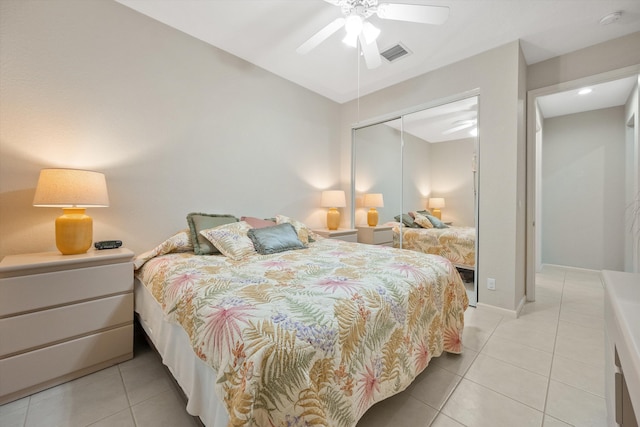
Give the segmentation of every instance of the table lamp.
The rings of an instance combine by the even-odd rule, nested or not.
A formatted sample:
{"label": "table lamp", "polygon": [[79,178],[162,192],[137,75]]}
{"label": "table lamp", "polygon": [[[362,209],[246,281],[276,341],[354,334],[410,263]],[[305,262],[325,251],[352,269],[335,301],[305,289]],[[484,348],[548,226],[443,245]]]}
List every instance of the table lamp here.
{"label": "table lamp", "polygon": [[92,171],[69,169],[43,169],[40,173],[33,202],[35,207],[62,207],[63,215],[57,218],[55,224],[57,249],[64,255],[79,254],[85,253],[91,246],[93,238],[92,233],[93,222],[91,217],[85,214],[85,207],[109,207],[109,202],[105,178],[104,174]]}
{"label": "table lamp", "polygon": [[445,199],[443,198],[429,198],[428,208],[431,209],[433,216],[439,219],[441,219],[441,208],[445,208]]}
{"label": "table lamp", "polygon": [[321,199],[321,207],[328,207],[329,209],[327,213],[327,228],[330,230],[337,230],[340,223],[340,214],[337,208],[346,206],[346,200],[344,191],[340,190],[330,190],[328,191],[323,191]]}
{"label": "table lamp", "polygon": [[367,222],[370,227],[374,227],[377,225],[379,217],[376,207],[384,207],[383,196],[381,193],[369,193],[364,195],[363,205],[370,208],[367,215]]}

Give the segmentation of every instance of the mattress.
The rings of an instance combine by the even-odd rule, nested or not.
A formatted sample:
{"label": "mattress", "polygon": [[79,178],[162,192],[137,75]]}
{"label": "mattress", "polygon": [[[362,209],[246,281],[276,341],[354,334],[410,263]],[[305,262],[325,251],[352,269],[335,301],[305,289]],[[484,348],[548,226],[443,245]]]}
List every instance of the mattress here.
{"label": "mattress", "polygon": [[188,336],[182,327],[178,324],[167,321],[160,305],[144,286],[136,278],[134,287],[135,299],[135,310],[141,325],[162,358],[163,364],[167,366],[171,373],[183,390],[187,398],[187,412],[194,416],[198,416],[206,426],[227,426],[229,419],[226,408],[220,399],[214,393],[216,373],[212,368],[195,355],[191,347]]}
{"label": "mattress", "polygon": [[396,223],[393,227],[394,240],[393,244],[395,248],[400,248],[400,231],[402,228],[402,249],[412,250],[428,254],[438,255],[448,259],[457,267],[474,270],[475,266],[476,230],[474,227],[458,227],[450,226],[442,229],[434,228],[421,228],[401,227]]}

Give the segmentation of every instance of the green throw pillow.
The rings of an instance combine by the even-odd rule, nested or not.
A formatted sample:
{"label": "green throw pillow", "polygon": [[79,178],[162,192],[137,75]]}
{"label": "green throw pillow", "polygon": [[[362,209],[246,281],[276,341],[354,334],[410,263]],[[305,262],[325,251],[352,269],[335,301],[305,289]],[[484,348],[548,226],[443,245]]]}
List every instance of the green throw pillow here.
{"label": "green throw pillow", "polygon": [[297,249],[302,249],[306,247],[300,240],[292,223],[283,223],[274,226],[257,229],[252,229],[248,231],[247,236],[252,240],[255,250],[262,255],[277,253]]}
{"label": "green throw pillow", "polygon": [[191,238],[194,248],[194,253],[198,255],[204,255],[219,254],[220,252],[217,248],[208,241],[205,237],[200,234],[200,231],[239,221],[234,215],[218,214],[194,213],[189,213],[187,216],[187,221],[189,226]]}
{"label": "green throw pillow", "polygon": [[447,228],[449,227],[440,220],[438,218],[431,215],[425,215],[433,225],[434,227],[440,229]]}

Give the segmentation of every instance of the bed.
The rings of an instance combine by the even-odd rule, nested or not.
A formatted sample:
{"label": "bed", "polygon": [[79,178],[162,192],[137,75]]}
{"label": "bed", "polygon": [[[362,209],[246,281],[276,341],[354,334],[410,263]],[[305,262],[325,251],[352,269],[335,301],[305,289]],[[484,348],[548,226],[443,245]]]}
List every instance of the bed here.
{"label": "bed", "polygon": [[315,237],[301,249],[262,255],[256,252],[237,257],[218,255],[201,256],[189,251],[189,234],[182,231],[136,259],[135,309],[142,326],[188,398],[187,410],[209,426],[272,426],[301,425],[354,426],[367,409],[377,402],[405,389],[428,364],[430,360],[444,352],[461,353],[461,338],[468,299],[461,278],[450,262],[441,257],[383,247]]}
{"label": "bed", "polygon": [[457,267],[474,271],[475,264],[476,230],[474,227],[459,227],[449,226],[446,228],[421,228],[409,227],[401,223],[394,223],[392,228],[393,232],[393,245],[396,249],[400,247],[400,237],[402,234],[402,248],[427,254],[432,254],[441,256],[449,260]]}

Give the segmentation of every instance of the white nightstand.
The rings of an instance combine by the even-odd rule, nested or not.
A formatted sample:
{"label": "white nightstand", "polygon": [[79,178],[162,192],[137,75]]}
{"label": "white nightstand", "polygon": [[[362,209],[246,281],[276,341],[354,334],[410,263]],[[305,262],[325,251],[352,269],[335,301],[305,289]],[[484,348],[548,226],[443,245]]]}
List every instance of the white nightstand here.
{"label": "white nightstand", "polygon": [[316,229],[318,230],[313,230],[315,233],[323,237],[328,238],[337,239],[350,242],[358,242],[357,233],[358,231],[355,229],[340,229],[336,230],[320,229]]}
{"label": "white nightstand", "polygon": [[365,226],[357,226],[358,242],[363,243],[369,244],[389,246],[393,246],[393,232],[391,226],[377,226],[373,227]]}
{"label": "white nightstand", "polygon": [[126,248],[97,251],[91,250],[87,254],[67,255],[53,252],[6,256],[0,264],[0,404],[5,403],[118,363],[133,357],[133,253]]}

